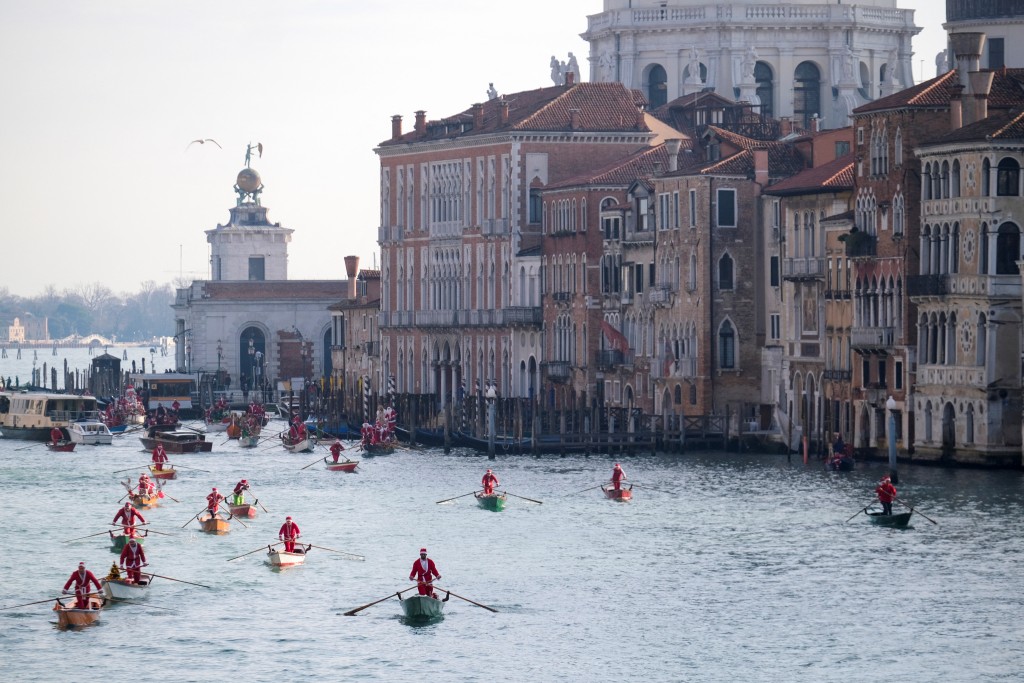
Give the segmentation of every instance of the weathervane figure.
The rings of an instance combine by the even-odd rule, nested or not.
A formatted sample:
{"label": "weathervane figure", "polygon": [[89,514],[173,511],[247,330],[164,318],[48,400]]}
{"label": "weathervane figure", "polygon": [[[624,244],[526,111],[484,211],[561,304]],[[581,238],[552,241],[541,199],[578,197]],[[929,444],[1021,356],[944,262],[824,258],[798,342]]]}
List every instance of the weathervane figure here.
{"label": "weathervane figure", "polygon": [[262,157],[263,146],[262,143],[256,143],[256,145],[249,143],[247,146],[245,157],[245,164],[248,169],[250,167],[251,157],[251,152],[256,149],[260,158]]}

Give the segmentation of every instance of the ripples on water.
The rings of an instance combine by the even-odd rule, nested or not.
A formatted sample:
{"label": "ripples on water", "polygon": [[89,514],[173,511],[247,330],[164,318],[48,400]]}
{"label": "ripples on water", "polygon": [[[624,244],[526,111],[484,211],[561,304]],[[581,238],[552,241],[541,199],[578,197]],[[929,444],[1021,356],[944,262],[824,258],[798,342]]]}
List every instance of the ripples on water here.
{"label": "ripples on water", "polygon": [[[868,502],[882,466],[869,465],[850,474],[834,474],[778,456],[721,454],[622,458],[628,477],[644,486],[629,505],[604,500],[599,491],[572,494],[608,478],[612,457],[500,456],[492,464],[478,454],[419,450],[363,460],[360,474],[331,473],[317,466],[300,471],[315,455],[289,455],[278,447],[243,453],[231,442],[210,455],[180,456],[175,461],[212,472],[185,471],[166,491],[182,501],[145,513],[155,528],[178,536],[151,536],[146,545],[153,572],[213,586],[210,590],[157,580],[146,605],[118,605],[105,612],[101,625],[76,632],[59,632],[46,604],[0,613],[0,670],[8,680],[100,680],[114,672],[168,681],[274,680],[584,681],[606,679],[661,681],[934,681],[1021,680],[1022,474],[901,467],[901,496],[916,503],[939,527],[916,515],[907,531],[880,529],[850,515]],[[80,559],[101,576],[116,558],[101,537],[66,544],[59,541],[106,529],[123,491],[112,472],[149,460],[132,435],[108,447],[81,448],[74,454],[51,455],[43,446],[0,440],[0,506],[4,547],[32,549],[0,555],[1,599],[4,606],[54,596]],[[424,626],[406,625],[394,598],[347,618],[339,614],[411,585],[407,574],[420,546],[427,545],[444,578],[438,584],[501,611],[494,615],[453,597],[441,622]],[[220,538],[179,527],[200,508],[212,484],[224,489],[247,477],[270,512]],[[305,567],[271,572],[258,553],[229,563],[224,560],[273,541],[286,513],[294,516],[309,543],[366,555],[365,563],[313,549]],[[470,497],[439,506],[434,501],[474,490],[488,465],[498,474],[504,490],[545,501],[539,506],[514,498],[502,514],[478,510]]]}

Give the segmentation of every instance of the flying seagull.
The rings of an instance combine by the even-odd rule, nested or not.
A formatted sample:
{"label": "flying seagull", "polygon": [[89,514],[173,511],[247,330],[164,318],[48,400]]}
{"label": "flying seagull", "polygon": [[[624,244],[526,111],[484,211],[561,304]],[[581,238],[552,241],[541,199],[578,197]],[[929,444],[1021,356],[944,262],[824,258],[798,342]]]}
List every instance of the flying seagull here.
{"label": "flying seagull", "polygon": [[186,150],[193,144],[199,143],[200,144],[205,144],[206,142],[210,142],[216,145],[217,147],[222,149],[222,147],[216,140],[207,138],[209,139],[197,139],[192,141],[186,146]]}

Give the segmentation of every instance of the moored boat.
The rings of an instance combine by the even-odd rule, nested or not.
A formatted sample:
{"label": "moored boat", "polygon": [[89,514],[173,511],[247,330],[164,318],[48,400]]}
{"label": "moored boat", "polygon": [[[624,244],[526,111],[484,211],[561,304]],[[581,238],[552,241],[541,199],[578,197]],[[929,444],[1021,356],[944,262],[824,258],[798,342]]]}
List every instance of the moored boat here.
{"label": "moored boat", "polygon": [[208,452],[212,451],[213,443],[206,440],[204,435],[196,432],[188,431],[155,431],[151,436],[141,437],[140,439],[144,447],[149,450],[155,448],[158,443],[163,445],[166,452],[171,453],[185,453]]}
{"label": "moored boat", "polygon": [[311,436],[307,436],[306,438],[297,440],[293,442],[286,435],[282,435],[282,444],[289,452],[296,453],[302,453],[311,452],[314,450],[316,443],[315,437]]}
{"label": "moored boat", "polygon": [[229,517],[220,512],[215,516],[211,516],[208,512],[204,512],[197,519],[201,527],[203,532],[217,534],[224,534],[230,532],[230,524]]}
{"label": "moored boat", "polygon": [[355,472],[356,468],[359,464],[359,461],[348,461],[334,462],[325,457],[324,460],[326,467],[329,471],[339,471],[351,473]]}
{"label": "moored boat", "polygon": [[289,567],[303,564],[308,550],[310,546],[304,548],[300,546],[296,546],[293,552],[287,552],[282,549],[280,550],[271,548],[268,552],[268,563],[273,566],[278,567]]}
{"label": "moored boat", "polygon": [[393,454],[395,450],[394,444],[390,442],[385,443],[367,444],[361,444],[362,451],[369,455],[382,455]]}
{"label": "moored boat", "polygon": [[404,599],[399,596],[404,615],[409,621],[429,621],[442,618],[444,602],[449,598],[447,597],[443,600],[431,596],[415,595]]}
{"label": "moored boat", "polygon": [[108,445],[112,443],[113,436],[110,430],[99,418],[97,412],[97,416],[84,416],[73,422],[67,428],[71,441],[85,445]]}
{"label": "moored boat", "polygon": [[501,511],[504,509],[507,497],[505,494],[492,493],[490,494],[477,493],[475,496],[480,507],[492,511]]}
{"label": "moored boat", "polygon": [[61,441],[57,442],[47,442],[47,447],[50,451],[59,452],[72,452],[77,444],[72,441]]}
{"label": "moored boat", "polygon": [[151,477],[155,479],[172,480],[176,478],[177,472],[172,466],[166,465],[163,469],[158,469],[155,465],[151,464],[149,467]]}
{"label": "moored boat", "polygon": [[72,423],[82,417],[99,415],[96,397],[46,392],[26,392],[0,391],[0,437],[7,438],[32,440],[44,442],[50,440],[51,430],[56,427],[68,430]]}
{"label": "moored boat", "polygon": [[913,511],[888,515],[883,514],[882,512],[876,511],[869,512],[865,511],[872,523],[880,526],[884,526],[894,528],[904,528],[908,526],[913,513]]}
{"label": "moored boat", "polygon": [[232,516],[243,518],[255,518],[257,515],[257,510],[255,506],[249,503],[245,503],[238,505],[227,503],[225,503],[231,511]]}
{"label": "moored boat", "polygon": [[611,484],[607,484],[601,487],[607,498],[621,502],[625,502],[630,501],[632,497],[632,493],[631,489],[621,489],[616,490]]}
{"label": "moored boat", "polygon": [[65,606],[59,598],[52,610],[57,613],[58,626],[63,628],[87,626],[98,622],[105,600],[97,595],[90,595],[88,599],[88,607],[84,609],[79,609],[73,606]]}

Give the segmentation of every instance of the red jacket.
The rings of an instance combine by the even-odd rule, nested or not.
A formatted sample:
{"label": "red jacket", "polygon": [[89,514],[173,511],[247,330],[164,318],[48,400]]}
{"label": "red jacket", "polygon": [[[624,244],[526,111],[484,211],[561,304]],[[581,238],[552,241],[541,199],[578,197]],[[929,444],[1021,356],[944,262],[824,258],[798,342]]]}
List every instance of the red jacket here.
{"label": "red jacket", "polygon": [[344,450],[344,448],[340,441],[336,441],[335,443],[331,445],[330,450],[331,454],[333,455],[335,460],[337,460],[340,454],[340,452]]}
{"label": "red jacket", "polygon": [[152,452],[152,461],[155,463],[160,464],[164,463],[168,461],[168,457],[165,450],[162,445],[163,444],[158,444]]}
{"label": "red jacket", "polygon": [[441,577],[432,559],[428,558],[426,561],[427,565],[426,569],[423,568],[421,559],[416,559],[413,564],[409,579],[411,580],[416,579],[418,582],[431,583],[434,578],[440,579]]}
{"label": "red jacket", "polygon": [[131,526],[136,518],[142,523],[147,522],[142,515],[138,511],[131,507],[118,510],[113,519],[112,524],[118,524],[120,519],[125,526]]}
{"label": "red jacket", "polygon": [[129,568],[137,568],[147,561],[145,555],[142,544],[135,543],[135,550],[133,551],[130,543],[126,543],[121,552],[120,557],[120,564]]}
{"label": "red jacket", "polygon": [[240,482],[235,485],[233,493],[236,495],[240,495],[244,491],[249,490],[249,484]]}
{"label": "red jacket", "polygon": [[897,490],[893,484],[889,481],[879,484],[875,491],[880,502],[885,503],[891,503],[897,498]]}
{"label": "red jacket", "polygon": [[224,500],[224,496],[219,493],[215,493],[211,492],[206,498],[208,502],[208,510],[216,510],[219,506],[220,502]]}
{"label": "red jacket", "polygon": [[63,589],[67,590],[74,582],[76,591],[80,590],[88,592],[90,584],[94,584],[97,590],[101,590],[101,585],[93,573],[85,569],[83,574],[80,570],[75,570],[65,584]]}
{"label": "red jacket", "polygon": [[492,473],[485,473],[481,481],[482,485],[485,489],[490,489],[494,487],[499,485],[497,477]]}
{"label": "red jacket", "polygon": [[295,523],[286,521],[279,530],[279,538],[296,539],[300,534],[300,529]]}
{"label": "red jacket", "polygon": [[620,467],[614,468],[611,477],[611,482],[619,482],[625,479],[625,475],[624,470]]}

